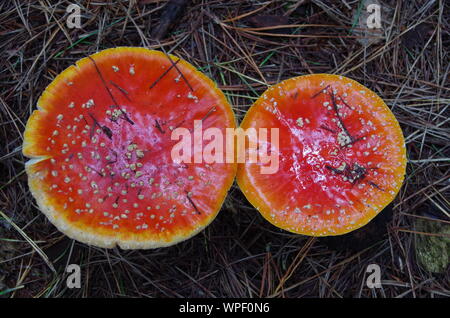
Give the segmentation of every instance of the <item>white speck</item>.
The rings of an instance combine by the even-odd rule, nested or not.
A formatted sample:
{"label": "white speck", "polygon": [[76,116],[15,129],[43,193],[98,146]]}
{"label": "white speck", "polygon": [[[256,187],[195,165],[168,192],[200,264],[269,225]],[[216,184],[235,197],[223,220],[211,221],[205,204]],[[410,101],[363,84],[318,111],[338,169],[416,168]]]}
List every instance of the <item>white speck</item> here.
{"label": "white speck", "polygon": [[144,156],[144,152],[142,150],[138,149],[137,151],[136,149],[136,156],[139,158],[143,158]]}
{"label": "white speck", "polygon": [[198,97],[197,97],[190,92],[189,92],[187,97],[188,99],[192,99],[196,102],[198,101]]}
{"label": "white speck", "polygon": [[128,151],[132,151],[137,148],[137,145],[133,143],[129,145],[128,145],[127,149]]}
{"label": "white speck", "polygon": [[94,106],[94,102],[93,99],[89,99],[85,104],[82,104],[82,108],[92,108],[90,107]]}
{"label": "white speck", "polygon": [[343,147],[344,146],[350,143],[351,141],[350,137],[343,131],[339,132],[337,137],[337,141],[339,144],[339,145]]}
{"label": "white speck", "polygon": [[113,118],[110,118],[114,121],[115,121],[122,115],[122,111],[119,109],[115,109],[112,113],[111,117]]}

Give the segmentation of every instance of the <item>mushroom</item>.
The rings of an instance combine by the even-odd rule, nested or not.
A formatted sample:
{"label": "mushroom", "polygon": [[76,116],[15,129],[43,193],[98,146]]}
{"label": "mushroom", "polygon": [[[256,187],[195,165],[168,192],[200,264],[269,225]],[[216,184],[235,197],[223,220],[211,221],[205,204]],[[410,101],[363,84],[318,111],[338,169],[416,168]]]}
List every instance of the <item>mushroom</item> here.
{"label": "mushroom", "polygon": [[193,131],[195,121],[201,121],[204,128],[215,127],[223,131],[228,127],[235,127],[234,114],[224,95],[212,81],[184,60],[161,52],[140,48],[120,47],[105,50],[78,61],[56,77],[43,93],[27,123],[24,135],[23,154],[31,159],[26,164],[30,190],[40,209],[59,230],[74,239],[91,245],[110,248],[118,245],[123,249],[154,248],[172,245],[195,235],[208,225],[216,216],[234,179],[237,167],[235,163],[188,163],[174,161],[170,153],[176,141],[171,140],[171,132],[179,126]]}
{"label": "mushroom", "polygon": [[279,154],[279,170],[273,174],[260,173],[261,162],[247,162],[238,165],[237,182],[246,197],[268,221],[274,225],[291,232],[313,236],[329,236],[345,234],[365,225],[395,198],[403,182],[406,165],[404,139],[398,122],[381,98],[364,86],[346,77],[328,74],[314,74],[289,79],[269,88],[250,108],[241,124],[241,128],[279,128],[279,147],[266,146]]}

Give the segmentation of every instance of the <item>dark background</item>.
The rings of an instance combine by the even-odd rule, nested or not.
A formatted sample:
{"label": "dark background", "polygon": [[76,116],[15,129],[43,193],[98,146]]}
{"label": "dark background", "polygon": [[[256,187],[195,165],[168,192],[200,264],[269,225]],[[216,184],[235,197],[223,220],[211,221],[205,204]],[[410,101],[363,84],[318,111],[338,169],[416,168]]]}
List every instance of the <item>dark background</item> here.
{"label": "dark background", "polygon": [[[417,228],[416,220],[426,218],[443,225],[449,225],[450,161],[449,90],[448,86],[449,10],[444,1],[382,1],[382,30],[368,31],[365,24],[365,6],[362,0],[331,1],[323,0],[301,1],[185,1],[175,1],[171,10],[164,9],[168,1],[0,1],[0,221],[0,297],[364,297],[450,297],[449,269],[439,274],[428,272],[417,258],[416,245],[420,237],[437,235]],[[88,246],[72,241],[56,230],[38,210],[28,189],[21,147],[25,124],[40,94],[56,75],[77,60],[99,50],[117,46],[142,46],[166,51],[187,60],[216,81],[227,96],[239,120],[254,101],[269,85],[294,76],[321,72],[341,74],[353,78],[378,93],[397,116],[404,133],[409,161],[404,186],[391,206],[366,227],[344,238],[332,239],[311,238],[284,232],[265,222],[234,185],[217,219],[205,230],[194,238],[169,248],[139,251],[107,250]],[[81,264],[82,289],[67,289],[65,268],[68,263]],[[381,265],[382,289],[370,289],[365,285],[367,265]],[[68,29],[66,7],[72,3],[80,4],[82,17],[80,29]]]}

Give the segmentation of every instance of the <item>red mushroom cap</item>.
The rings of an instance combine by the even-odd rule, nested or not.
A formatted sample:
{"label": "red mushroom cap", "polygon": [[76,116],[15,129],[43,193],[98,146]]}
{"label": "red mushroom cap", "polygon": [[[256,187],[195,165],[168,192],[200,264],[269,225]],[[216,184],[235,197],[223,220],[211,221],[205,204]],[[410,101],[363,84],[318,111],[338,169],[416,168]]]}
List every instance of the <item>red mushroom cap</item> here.
{"label": "red mushroom cap", "polygon": [[385,103],[372,91],[358,83],[342,76],[323,74],[315,74],[288,79],[268,89],[248,111],[240,128],[279,128],[279,171],[274,174],[261,174],[259,163],[238,164],[237,182],[247,198],[269,222],[283,229],[296,233],[314,236],[323,236],[344,234],[363,226],[393,200],[401,187],[405,172],[406,160],[404,140],[399,124]]}
{"label": "red mushroom cap", "polygon": [[171,131],[179,126],[193,130],[194,120],[201,120],[203,128],[216,127],[224,131],[228,127],[235,127],[234,114],[224,95],[212,81],[188,63],[174,56],[142,48],[121,47],[105,50],[80,60],[57,76],[43,93],[38,102],[38,109],[33,112],[27,123],[22,153],[31,158],[26,165],[30,189],[42,211],[58,229],[74,239],[100,247],[153,248],[171,245],[195,235],[215,218],[234,179],[237,165],[229,163],[175,163],[171,157],[171,149],[179,141],[171,140]]}

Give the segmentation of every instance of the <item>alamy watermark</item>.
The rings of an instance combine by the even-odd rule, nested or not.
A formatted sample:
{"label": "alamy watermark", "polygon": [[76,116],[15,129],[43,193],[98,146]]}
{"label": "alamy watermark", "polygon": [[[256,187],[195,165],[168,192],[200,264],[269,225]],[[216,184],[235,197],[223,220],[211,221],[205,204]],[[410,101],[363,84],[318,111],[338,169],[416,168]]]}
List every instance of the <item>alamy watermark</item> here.
{"label": "alamy watermark", "polygon": [[[178,141],[171,150],[171,157],[173,162],[178,163],[246,163],[244,162],[259,164],[261,174],[273,174],[279,171],[279,128],[270,128],[270,137],[268,128],[261,128],[257,129],[253,128],[244,129],[240,128],[226,128],[224,137],[223,130],[215,127],[211,127],[204,130],[203,129],[201,120],[195,120],[193,132],[187,128],[179,127],[172,130],[171,139]],[[206,142],[205,146],[202,145]]]}
{"label": "alamy watermark", "polygon": [[77,289],[81,288],[81,270],[79,265],[75,264],[69,264],[66,268],[66,273],[68,273],[69,274],[66,280],[66,286],[70,289],[77,288]]}
{"label": "alamy watermark", "polygon": [[382,287],[381,282],[381,269],[379,265],[377,264],[369,264],[366,269],[366,273],[370,274],[366,277],[366,286],[371,289],[376,288],[380,288]]}
{"label": "alamy watermark", "polygon": [[381,8],[379,4],[372,3],[367,5],[366,9],[369,14],[366,20],[367,27],[370,29],[377,29],[381,28]]}
{"label": "alamy watermark", "polygon": [[77,28],[81,28],[81,9],[79,5],[75,4],[71,4],[67,6],[66,11],[69,14],[66,20],[66,24],[69,29]]}

